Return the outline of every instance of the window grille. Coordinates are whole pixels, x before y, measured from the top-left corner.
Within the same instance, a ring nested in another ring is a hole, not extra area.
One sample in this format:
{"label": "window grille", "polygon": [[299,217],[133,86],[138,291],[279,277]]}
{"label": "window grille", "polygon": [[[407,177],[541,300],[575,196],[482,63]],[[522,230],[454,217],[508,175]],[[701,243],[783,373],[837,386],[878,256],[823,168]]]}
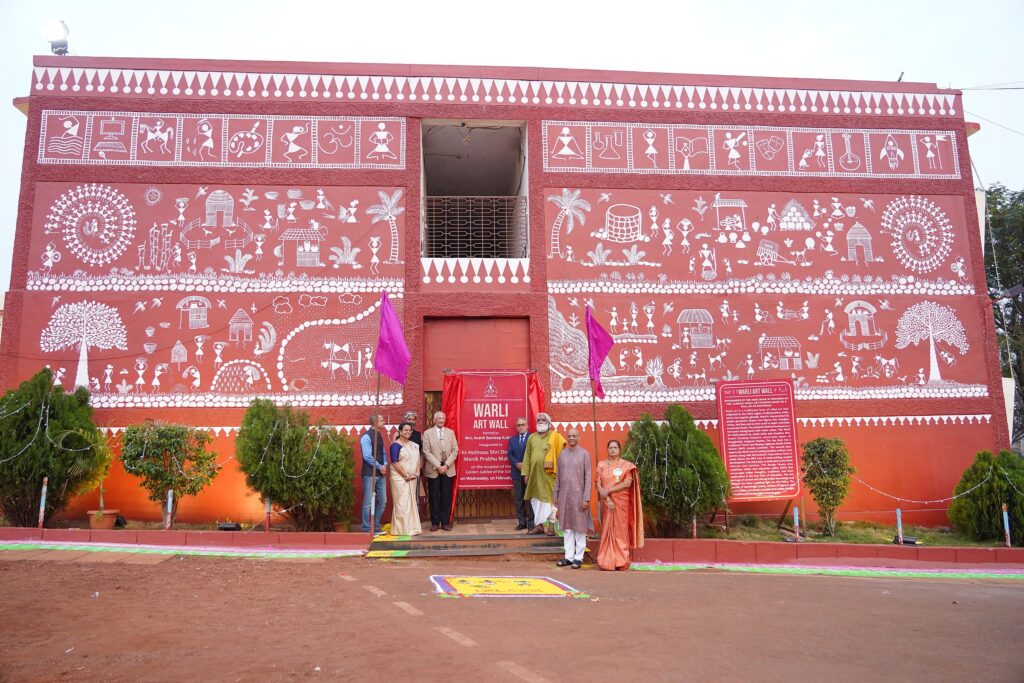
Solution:
{"label": "window grille", "polygon": [[422,246],[423,256],[438,258],[523,258],[528,257],[528,204],[526,196],[432,196],[426,198],[424,242]]}

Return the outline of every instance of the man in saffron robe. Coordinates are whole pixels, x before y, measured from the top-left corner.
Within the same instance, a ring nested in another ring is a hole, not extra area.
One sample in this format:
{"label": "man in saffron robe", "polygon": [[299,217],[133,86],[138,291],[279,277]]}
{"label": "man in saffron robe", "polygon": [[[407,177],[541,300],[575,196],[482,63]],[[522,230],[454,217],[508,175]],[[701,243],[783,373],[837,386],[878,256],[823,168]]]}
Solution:
{"label": "man in saffron robe", "polygon": [[538,430],[528,437],[521,471],[526,487],[524,496],[531,501],[536,526],[528,533],[555,535],[552,524],[554,512],[554,485],[558,456],[566,444],[565,439],[552,428],[550,416],[546,413],[538,413],[536,420]]}
{"label": "man in saffron robe", "polygon": [[579,431],[573,427],[566,434],[567,445],[559,455],[558,469],[555,480],[554,495],[559,526],[563,534],[565,556],[555,564],[560,567],[570,566],[574,569],[578,569],[582,566],[588,535],[594,528],[590,510],[590,496],[592,484],[592,470],[591,457],[585,449],[579,446]]}
{"label": "man in saffron robe", "polygon": [[602,508],[602,521],[601,538],[596,560],[601,569],[610,571],[628,569],[630,564],[630,549],[644,546],[643,516],[639,485],[639,472],[634,464],[621,458],[621,446],[617,440],[611,440],[607,445],[608,458],[597,465],[597,488]]}

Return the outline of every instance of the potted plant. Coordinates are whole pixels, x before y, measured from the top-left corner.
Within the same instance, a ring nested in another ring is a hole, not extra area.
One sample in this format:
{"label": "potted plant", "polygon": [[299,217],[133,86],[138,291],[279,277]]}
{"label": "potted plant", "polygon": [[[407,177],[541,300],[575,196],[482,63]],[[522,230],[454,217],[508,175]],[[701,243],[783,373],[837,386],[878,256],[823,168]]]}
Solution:
{"label": "potted plant", "polygon": [[113,454],[108,441],[101,431],[97,430],[90,432],[81,430],[77,432],[89,443],[93,451],[104,465],[97,474],[99,491],[99,505],[97,510],[88,510],[90,529],[110,530],[114,528],[120,509],[106,509],[104,505],[104,480],[109,473],[109,469]]}

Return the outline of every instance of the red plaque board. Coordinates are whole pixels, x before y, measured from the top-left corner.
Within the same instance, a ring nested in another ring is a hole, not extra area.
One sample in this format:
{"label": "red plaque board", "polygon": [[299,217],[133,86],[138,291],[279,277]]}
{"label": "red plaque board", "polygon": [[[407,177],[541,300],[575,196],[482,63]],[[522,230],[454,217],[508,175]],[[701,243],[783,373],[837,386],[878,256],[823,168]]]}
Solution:
{"label": "red plaque board", "polygon": [[766,381],[723,381],[716,384],[721,449],[732,488],[732,500],[738,501],[796,497],[800,490],[799,457],[797,447],[793,383],[789,380]]}
{"label": "red plaque board", "polygon": [[[445,405],[452,429],[456,431],[459,444],[459,453],[457,469],[457,489],[491,489],[512,488],[510,465],[507,458],[508,440],[515,431],[515,420],[519,417],[527,417],[530,424],[534,423],[534,411],[529,404],[529,378],[531,371],[484,370],[480,371],[458,371],[458,383],[446,383]],[[453,415],[449,402],[453,403],[458,412]]]}

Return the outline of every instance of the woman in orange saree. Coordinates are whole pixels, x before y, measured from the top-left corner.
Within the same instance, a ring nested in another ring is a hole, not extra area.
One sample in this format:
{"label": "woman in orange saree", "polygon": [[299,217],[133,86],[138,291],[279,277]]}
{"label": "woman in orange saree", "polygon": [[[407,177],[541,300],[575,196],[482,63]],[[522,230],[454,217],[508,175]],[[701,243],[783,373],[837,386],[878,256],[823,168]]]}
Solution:
{"label": "woman in orange saree", "polygon": [[597,557],[598,564],[602,570],[622,570],[630,568],[630,549],[642,547],[644,543],[643,516],[639,485],[639,473],[634,464],[621,458],[621,444],[616,440],[610,440],[607,446],[608,458],[598,463],[596,480],[602,514],[601,537]]}

